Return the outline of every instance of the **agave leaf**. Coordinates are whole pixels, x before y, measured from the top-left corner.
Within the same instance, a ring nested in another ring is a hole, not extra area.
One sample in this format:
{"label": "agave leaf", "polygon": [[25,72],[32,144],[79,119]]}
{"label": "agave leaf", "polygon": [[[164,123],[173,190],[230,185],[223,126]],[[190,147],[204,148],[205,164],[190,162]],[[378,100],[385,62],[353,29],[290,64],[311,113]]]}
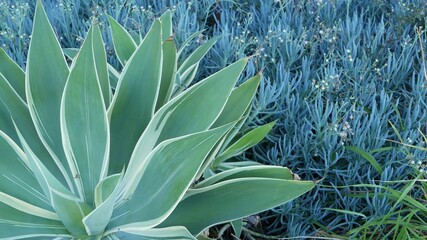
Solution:
{"label": "agave leaf", "polygon": [[185,90],[190,84],[196,75],[198,69],[199,63],[195,63],[182,73],[177,73],[176,76],[176,81],[174,85],[172,96],[173,97],[174,97]]}
{"label": "agave leaf", "polygon": [[65,56],[72,60],[74,60],[74,59],[77,55],[79,51],[79,48],[63,48],[62,50]]}
{"label": "agave leaf", "polygon": [[273,122],[272,122],[256,128],[252,130],[239,139],[228,148],[222,153],[213,161],[213,166],[217,166],[222,162],[232,157],[240,154],[244,151],[255,145],[261,141],[270,131],[275,124],[277,122],[275,121]]}
{"label": "agave leaf", "polygon": [[[15,142],[20,142],[16,132],[14,122],[22,132],[22,133],[26,139],[31,139],[33,140],[29,143],[31,147],[43,160],[48,166],[50,171],[59,179],[64,183],[67,182],[66,179],[67,172],[64,167],[60,162],[54,162],[50,155],[46,150],[43,144],[40,140],[31,118],[29,111],[26,105],[13,89],[11,85],[6,80],[0,72],[0,117],[0,129]],[[68,183],[72,180],[68,178]]]}
{"label": "agave leaf", "polygon": [[98,199],[96,208],[89,214],[83,218],[83,222],[85,226],[87,232],[89,236],[95,236],[102,235],[111,218],[114,209],[115,201],[119,191],[119,184],[123,176],[123,172],[120,174],[111,175],[103,180],[97,185],[96,192],[96,199]]}
{"label": "agave leaf", "polygon": [[92,208],[72,195],[66,194],[60,191],[58,191],[52,188],[51,191],[52,202],[54,207],[62,222],[73,236],[79,239],[85,238],[88,235],[83,224],[82,220],[85,216],[89,214]]}
{"label": "agave leaf", "polygon": [[176,47],[174,42],[170,39],[163,42],[163,60],[161,80],[159,92],[156,105],[156,111],[165,104],[167,103],[170,98],[174,82],[177,69],[177,64]]}
{"label": "agave leaf", "polygon": [[135,170],[140,178],[135,178],[126,183],[126,188],[134,193],[114,212],[114,218],[108,228],[113,228],[122,229],[126,226],[134,226],[150,228],[162,222],[178,203],[192,182],[203,161],[209,152],[218,141],[233,124],[229,124],[219,128],[164,141],[155,148],[145,161],[140,162],[138,169]]}
{"label": "agave leaf", "polygon": [[[125,183],[130,179],[138,178],[138,173],[135,171],[149,154],[153,148],[161,142],[165,140],[201,131],[207,130],[215,120],[223,108],[234,85],[246,64],[247,59],[243,59],[235,63],[203,80],[193,86],[184,93],[170,101],[155,114],[144,132],[140,138],[132,154],[124,179]],[[196,116],[198,121],[193,121]],[[125,195],[129,194],[128,191]]]}
{"label": "agave leaf", "polygon": [[49,198],[52,205],[62,222],[68,230],[73,236],[82,237],[87,236],[82,221],[83,217],[91,211],[91,207],[83,202],[75,196],[52,175],[29,147],[27,143],[18,130],[17,131],[26,155],[28,159],[29,166],[47,197]]}
{"label": "agave leaf", "polygon": [[252,177],[269,178],[274,178],[286,180],[294,180],[294,175],[287,167],[269,166],[260,165],[258,166],[248,166],[240,167],[230,170],[222,172],[204,180],[195,185],[195,188],[201,188],[205,187],[221,182],[233,179],[242,178]]}
{"label": "agave leaf", "polygon": [[104,43],[102,39],[102,35],[100,30],[99,25],[93,25],[93,52],[95,61],[96,69],[97,74],[105,105],[108,109],[111,99],[111,88],[110,88],[108,72],[106,52],[105,53]]}
{"label": "agave leaf", "polygon": [[215,36],[207,41],[199,47],[187,58],[185,60],[179,67],[177,72],[181,73],[185,72],[189,67],[199,62],[206,54],[216,42],[220,37],[221,36]]}
{"label": "agave leaf", "polygon": [[107,15],[108,20],[110,25],[113,41],[115,51],[119,60],[123,67],[124,66],[125,66],[127,62],[130,58],[134,52],[136,50],[137,46],[131,35],[114,19],[111,16]]}
{"label": "agave leaf", "polygon": [[63,143],[69,166],[74,177],[75,182],[80,195],[88,204],[93,205],[95,188],[97,183],[105,176],[108,168],[109,135],[106,111],[96,70],[93,48],[93,28],[91,28],[76,59],[73,63],[72,67],[64,92],[61,107],[61,127]]}
{"label": "agave leaf", "polygon": [[[107,63],[108,74],[110,87],[114,89],[116,88],[118,80],[120,76],[120,74],[114,67]],[[67,57],[72,60],[76,57],[79,51],[79,49],[77,48],[63,48],[62,50]],[[111,101],[111,97],[110,95],[110,99]]]}
{"label": "agave leaf", "polygon": [[122,72],[116,92],[109,110],[110,118],[111,146],[110,159],[110,173],[116,173],[121,171],[128,162],[136,143],[154,114],[161,79],[162,61],[161,23],[157,20],[155,20],[150,30],[141,44],[132,56]]}
{"label": "agave leaf", "polygon": [[3,49],[4,48],[0,48],[0,72],[5,78],[23,101],[26,101],[25,90],[25,72],[9,57]]}
{"label": "agave leaf", "polygon": [[204,30],[202,30],[191,34],[185,41],[179,49],[178,52],[178,57],[181,56],[182,53],[188,45],[190,41],[191,41],[201,34],[202,34]]}
{"label": "agave leaf", "polygon": [[213,127],[219,126],[241,119],[246,111],[250,107],[253,98],[259,85],[261,79],[261,75],[259,74],[251,78],[246,81],[238,87],[233,90],[223,110],[218,118],[213,125]]}
{"label": "agave leaf", "polygon": [[45,239],[59,237],[63,237],[70,238],[72,237],[64,226],[61,222],[56,220],[48,219],[33,215],[17,209],[1,202],[0,203],[0,212],[2,213],[0,217],[0,239],[35,239],[38,237],[44,237],[40,239]]}
{"label": "agave leaf", "polygon": [[130,228],[121,229],[121,232],[114,234],[121,239],[149,240],[154,239],[181,239],[179,240],[187,239],[196,240],[193,236],[185,227],[179,226],[174,226],[174,227],[146,229]]}
{"label": "agave leaf", "polygon": [[193,235],[197,235],[206,228],[218,224],[234,220],[260,212],[269,209],[287,202],[305,193],[314,187],[316,183],[309,181],[301,181],[265,178],[240,178],[226,181],[210,186],[204,188],[193,190],[189,190],[187,195],[178,205],[165,221],[161,223],[158,227],[179,226],[185,226]]}
{"label": "agave leaf", "polygon": [[[64,152],[61,144],[60,117],[60,106],[62,94],[69,72],[69,70],[59,43],[45,13],[40,0],[38,0],[36,6],[32,36],[29,48],[26,73],[26,96],[30,113],[38,134],[40,138],[60,169],[64,169],[67,164]],[[69,180],[72,173],[61,170],[70,187],[73,190],[72,182]],[[22,133],[25,129],[20,129]]]}
{"label": "agave leaf", "polygon": [[121,174],[117,174],[111,175],[99,182],[95,190],[95,206],[97,207],[99,206],[113,195],[117,188],[119,182],[121,182],[123,173],[119,173]]}
{"label": "agave leaf", "polygon": [[6,194],[43,209],[53,211],[50,200],[45,197],[43,190],[38,183],[32,172],[28,169],[27,159],[25,154],[7,135],[0,131],[0,150],[1,154],[0,161],[1,168],[0,169],[0,190],[2,194]]}
{"label": "agave leaf", "polygon": [[230,222],[235,234],[234,235],[239,238],[240,238],[241,232],[242,234],[243,226],[243,219],[237,219],[235,220],[234,220]]}
{"label": "agave leaf", "polygon": [[160,19],[162,24],[162,40],[165,41],[173,35],[172,24],[172,18],[173,12],[171,11],[166,11],[161,17]]}

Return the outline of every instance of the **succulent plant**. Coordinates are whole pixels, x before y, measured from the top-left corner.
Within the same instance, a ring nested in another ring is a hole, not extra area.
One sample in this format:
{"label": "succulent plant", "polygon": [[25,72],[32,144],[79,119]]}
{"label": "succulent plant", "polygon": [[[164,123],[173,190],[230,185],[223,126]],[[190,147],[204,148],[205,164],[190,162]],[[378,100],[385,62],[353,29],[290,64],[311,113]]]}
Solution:
{"label": "succulent plant", "polygon": [[[116,22],[110,18],[110,25],[114,39],[115,50],[124,69],[120,72],[108,65],[99,26],[95,24],[90,28],[82,46],[77,50],[62,50],[39,0],[36,6],[33,29],[25,74],[2,50],[0,56],[0,162],[0,239],[194,239],[205,229],[213,225],[238,219],[290,201],[313,188],[314,181],[300,181],[288,168],[246,163],[235,163],[228,160],[261,140],[273,126],[274,122],[255,129],[239,137],[238,130],[246,117],[261,77],[257,74],[238,87],[234,87],[248,60],[242,59],[189,87],[200,60],[216,40],[208,41],[178,66],[179,52],[173,43],[170,12],[155,20],[143,40],[134,39]],[[71,58],[71,66],[67,62],[63,52],[76,56]]]}

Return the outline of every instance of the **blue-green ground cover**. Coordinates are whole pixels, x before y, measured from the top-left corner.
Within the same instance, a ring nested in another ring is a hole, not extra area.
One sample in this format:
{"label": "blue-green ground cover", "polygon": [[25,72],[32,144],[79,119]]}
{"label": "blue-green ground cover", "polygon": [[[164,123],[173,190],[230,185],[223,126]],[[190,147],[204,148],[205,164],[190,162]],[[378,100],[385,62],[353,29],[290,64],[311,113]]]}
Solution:
{"label": "blue-green ground cover", "polygon": [[[262,70],[264,77],[255,101],[246,129],[278,119],[277,124],[266,140],[240,157],[269,164],[288,166],[303,179],[322,180],[314,190],[293,202],[261,214],[257,225],[247,225],[254,231],[265,235],[281,237],[325,236],[345,236],[349,230],[354,229],[371,220],[381,218],[391,210],[391,205],[383,190],[366,187],[352,187],[362,183],[382,185],[399,190],[401,183],[390,184],[389,181],[412,179],[416,169],[422,170],[427,161],[427,151],[407,148],[392,141],[400,141],[390,124],[395,125],[405,143],[426,146],[421,134],[427,132],[427,74],[422,49],[427,49],[427,0],[288,0],[238,1],[118,0],[114,1],[98,0],[45,0],[44,5],[63,47],[78,47],[92,21],[99,21],[103,30],[110,63],[120,68],[113,49],[104,12],[111,15],[137,35],[144,35],[153,19],[169,8],[174,10],[174,26],[176,45],[181,46],[191,33],[204,29],[190,45],[193,49],[213,36],[221,36],[217,43],[202,62],[197,80],[244,56],[254,56],[245,72],[249,75]],[[34,5],[33,1],[3,0],[0,4],[0,46],[23,67],[29,43]],[[355,146],[372,155],[379,165],[380,170],[360,155],[348,150],[345,146]],[[409,194],[417,199],[423,197],[422,189],[414,188]]]}

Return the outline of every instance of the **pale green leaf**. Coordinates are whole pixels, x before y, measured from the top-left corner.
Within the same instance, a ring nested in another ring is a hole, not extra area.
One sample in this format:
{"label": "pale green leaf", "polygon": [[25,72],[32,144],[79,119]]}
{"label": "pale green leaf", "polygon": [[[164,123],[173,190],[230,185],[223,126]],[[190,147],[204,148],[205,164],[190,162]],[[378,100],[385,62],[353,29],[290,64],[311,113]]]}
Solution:
{"label": "pale green leaf", "polygon": [[173,35],[172,24],[172,16],[173,12],[169,10],[164,13],[163,14],[160,19],[162,24],[162,40],[164,41],[171,37]]}
{"label": "pale green leaf", "polygon": [[163,221],[170,213],[193,181],[197,171],[208,154],[218,141],[233,124],[229,124],[219,128],[165,141],[158,145],[146,159],[141,159],[138,168],[133,170],[137,172],[137,176],[141,176],[126,181],[126,188],[132,193],[118,209],[114,213],[115,218],[111,222],[109,229],[114,228],[123,229],[123,226],[131,226],[135,225],[148,228],[153,227]]}
{"label": "pale green leaf", "polygon": [[193,235],[197,235],[206,228],[218,224],[234,220],[260,212],[277,206],[285,203],[305,193],[314,187],[316,183],[309,181],[302,181],[262,178],[242,178],[225,181],[205,188],[194,190],[189,190],[188,196],[183,199],[168,218],[157,227],[180,226],[185,226]]}
{"label": "pale green leaf", "polygon": [[88,204],[93,205],[94,192],[96,185],[106,174],[108,166],[109,136],[108,125],[106,111],[96,70],[93,49],[93,30],[91,27],[76,60],[73,63],[69,77],[65,88],[61,106],[61,127],[63,143],[69,166],[74,177],[75,182],[80,195]]}
{"label": "pale green leaf", "polygon": [[0,130],[8,136],[15,142],[19,143],[20,141],[16,132],[14,122],[21,131],[23,135],[26,139],[33,139],[29,144],[36,154],[42,158],[44,163],[48,166],[50,171],[59,179],[64,183],[66,182],[65,177],[64,177],[67,173],[65,169],[60,170],[58,166],[62,166],[61,162],[57,165],[46,150],[43,144],[40,140],[31,118],[29,111],[26,105],[13,89],[11,85],[6,80],[0,72],[0,117]]}
{"label": "pale green leaf", "polygon": [[89,236],[95,236],[102,235],[111,218],[114,208],[116,198],[119,191],[119,184],[123,176],[123,172],[119,174],[112,175],[106,178],[97,185],[96,191],[96,195],[95,199],[98,199],[96,207],[93,211],[83,218],[83,222],[85,226],[87,232]]}
{"label": "pale green leaf", "polygon": [[184,62],[179,66],[178,70],[179,74],[184,72],[191,66],[199,62],[203,58],[216,42],[220,37],[221,36],[217,36],[212,38],[207,41],[202,45],[195,50],[190,56],[186,58]]}
{"label": "pale green leaf", "polygon": [[196,32],[191,34],[185,41],[181,46],[178,51],[178,57],[182,55],[182,53],[191,41],[202,34],[203,32],[203,30]]}
{"label": "pale green leaf", "polygon": [[5,78],[23,101],[26,101],[25,88],[25,72],[9,57],[3,49],[4,48],[0,48],[0,72]]}
{"label": "pale green leaf", "polygon": [[274,166],[269,166],[260,165],[256,166],[245,166],[222,172],[204,180],[195,185],[195,188],[202,188],[220,182],[233,179],[249,177],[272,178],[287,180],[294,180],[295,175],[288,168],[284,167]]}
{"label": "pale green leaf", "polygon": [[27,143],[18,130],[17,131],[28,160],[29,167],[32,171],[45,194],[49,198],[52,205],[62,222],[73,236],[84,237],[86,234],[82,221],[83,217],[91,211],[91,207],[83,202],[75,196],[54,177],[32,151],[29,147]]}
{"label": "pale green leaf", "polygon": [[111,100],[111,91],[109,81],[106,52],[105,53],[104,43],[102,39],[102,35],[100,29],[98,25],[93,25],[93,51],[95,62],[96,70],[99,82],[103,97],[105,106],[108,108]]}
{"label": "pale green leaf", "polygon": [[124,66],[125,66],[127,62],[134,52],[136,50],[137,46],[132,37],[116,20],[111,17],[112,16],[107,15],[111,30],[113,41],[115,51],[118,58],[123,67]]}
{"label": "pale green leaf", "polygon": [[110,120],[111,143],[110,160],[110,173],[116,173],[121,171],[127,164],[137,141],[150,121],[154,114],[161,79],[162,59],[161,21],[155,20],[150,30],[123,70],[111,105],[109,110]]}
{"label": "pale green leaf", "polygon": [[[120,76],[120,73],[112,66],[108,63],[107,64],[108,74],[110,87],[114,89],[116,88],[118,80]],[[66,56],[72,60],[77,56],[79,49],[75,48],[64,48],[63,51]]]}
{"label": "pale green leaf", "polygon": [[246,111],[250,106],[253,98],[259,85],[262,76],[258,74],[249,79],[242,84],[238,87],[233,90],[223,110],[218,118],[212,126],[215,127],[223,125],[237,120],[243,117],[243,116]]}
{"label": "pale green leaf", "polygon": [[277,122],[273,121],[275,122],[272,122],[256,128],[252,130],[239,139],[235,142],[222,153],[213,161],[213,166],[217,166],[222,162],[232,157],[240,154],[244,151],[255,145],[261,141],[270,131],[275,124]]}
{"label": "pale green leaf", "polygon": [[248,59],[242,59],[205,79],[193,86],[184,93],[170,101],[156,112],[146,129],[139,140],[130,160],[124,179],[125,183],[130,178],[134,178],[138,176],[136,170],[140,164],[149,154],[153,148],[161,142],[165,140],[206,130],[211,126],[223,108],[235,83],[246,65]]}
{"label": "pale green leaf", "polygon": [[146,240],[159,239],[182,240],[186,239],[193,240],[197,239],[184,227],[180,226],[172,226],[174,227],[160,228],[145,229],[131,228],[125,228],[120,230],[122,231],[115,234],[120,238],[118,239],[125,239]]}
{"label": "pale green leaf", "polygon": [[195,77],[199,66],[199,63],[195,63],[187,69],[182,73],[177,72],[176,74],[176,78],[171,97],[175,97],[177,95],[181,93],[190,85],[192,81]]}
{"label": "pale green leaf", "polygon": [[239,238],[242,232],[243,228],[243,219],[238,219],[234,220],[230,222],[234,231],[235,234],[234,235]]}
{"label": "pale green leaf", "polygon": [[0,154],[1,152],[0,163],[1,166],[0,171],[0,190],[2,194],[7,194],[33,205],[51,211],[53,210],[49,200],[44,194],[42,189],[33,174],[28,167],[26,155],[7,135],[0,131]]}
{"label": "pale green leaf", "polygon": [[95,206],[97,207],[99,206],[111,196],[117,187],[118,184],[121,180],[122,176],[121,172],[120,174],[117,174],[111,175],[105,178],[101,181],[99,182],[95,190]]}
{"label": "pale green leaf", "polygon": [[156,105],[156,111],[165,104],[166,104],[170,97],[174,82],[177,69],[177,64],[176,47],[174,42],[170,39],[163,42],[163,58],[162,73],[160,87]]}
{"label": "pale green leaf", "polygon": [[[73,187],[70,180],[71,172],[65,172],[65,167],[67,163],[61,142],[60,119],[60,107],[62,94],[69,72],[68,66],[54,31],[49,22],[40,0],[38,0],[36,5],[32,35],[27,60],[26,78],[25,82],[26,86],[26,96],[30,113],[38,134],[47,149],[61,170],[70,187]],[[25,134],[24,129],[19,130]]]}
{"label": "pale green leaf", "polygon": [[51,188],[51,193],[53,205],[62,223],[66,226],[68,230],[73,236],[79,239],[83,239],[88,236],[86,232],[85,227],[82,220],[92,209],[86,204],[80,201],[76,198],[72,196],[56,190]]}
{"label": "pale green leaf", "polygon": [[23,211],[17,209],[1,202],[0,203],[0,239],[35,239],[39,238],[44,239],[52,239],[56,237],[61,237],[70,238],[72,237],[64,226],[60,221],[44,218],[29,214]]}

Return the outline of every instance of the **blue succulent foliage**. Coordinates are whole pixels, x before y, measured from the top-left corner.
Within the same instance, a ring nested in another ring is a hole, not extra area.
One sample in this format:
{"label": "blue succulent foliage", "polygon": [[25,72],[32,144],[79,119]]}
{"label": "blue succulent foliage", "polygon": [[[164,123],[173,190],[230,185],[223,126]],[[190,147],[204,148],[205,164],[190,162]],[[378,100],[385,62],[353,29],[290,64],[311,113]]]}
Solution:
{"label": "blue succulent foliage", "polygon": [[[408,179],[414,174],[414,164],[427,161],[427,151],[410,149],[391,141],[399,141],[390,123],[396,126],[405,143],[426,147],[420,132],[427,133],[427,87],[426,56],[422,57],[422,49],[427,50],[427,2],[423,0],[297,0],[229,1],[203,0],[199,1],[159,0],[45,0],[44,6],[63,47],[78,47],[91,23],[97,20],[103,30],[109,62],[117,68],[121,68],[115,56],[104,13],[110,14],[129,29],[137,40],[144,35],[153,19],[169,9],[174,11],[173,21],[176,42],[179,48],[192,33],[203,30],[183,53],[184,56],[211,37],[219,35],[219,40],[201,63],[196,79],[200,79],[245,56],[253,56],[245,72],[249,76],[261,70],[264,77],[244,129],[248,130],[278,118],[277,124],[265,141],[240,156],[239,160],[255,160],[267,164],[288,166],[303,179],[321,180],[316,189],[292,202],[267,212],[260,214],[263,234],[285,237],[295,237],[319,235],[342,235],[369,220],[387,214],[391,207],[389,201],[382,196],[383,190],[350,186],[367,182],[384,185],[389,181]],[[24,67],[31,32],[34,1],[4,0],[0,2],[0,44],[12,58]],[[372,165],[360,156],[345,149],[350,144],[371,153],[382,167],[383,173],[378,173]],[[342,213],[325,209],[332,208],[356,212],[365,215],[365,219],[358,215]],[[423,193],[415,189],[411,194],[418,196]],[[388,151],[375,151],[389,146]],[[358,198],[351,194],[358,193]]]}

